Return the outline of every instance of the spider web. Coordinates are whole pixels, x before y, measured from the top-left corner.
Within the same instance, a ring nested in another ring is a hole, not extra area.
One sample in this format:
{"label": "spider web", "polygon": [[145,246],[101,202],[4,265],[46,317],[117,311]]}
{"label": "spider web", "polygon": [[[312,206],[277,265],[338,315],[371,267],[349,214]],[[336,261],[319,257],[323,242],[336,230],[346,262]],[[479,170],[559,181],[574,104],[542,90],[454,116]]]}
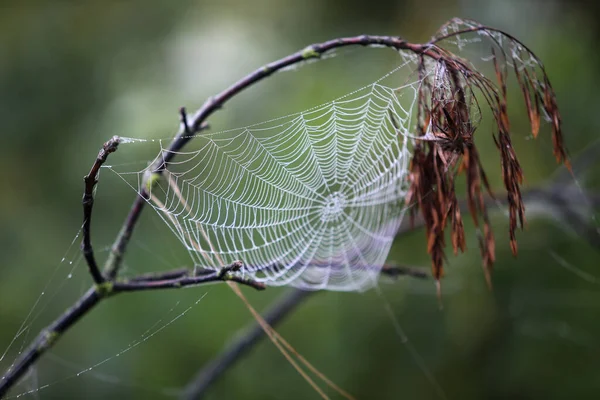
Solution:
{"label": "spider web", "polygon": [[[151,204],[189,252],[197,267],[215,269],[238,259],[244,262],[244,273],[256,280],[274,286],[289,285],[312,290],[364,291],[374,285],[405,212],[406,180],[410,158],[411,116],[419,82],[413,82],[396,88],[385,85],[382,81],[415,62],[408,57],[401,66],[376,82],[335,100],[304,111],[242,128],[199,135],[196,139],[198,150],[178,153],[175,162],[169,166],[163,183],[152,190]],[[149,168],[136,172],[138,192]]]}

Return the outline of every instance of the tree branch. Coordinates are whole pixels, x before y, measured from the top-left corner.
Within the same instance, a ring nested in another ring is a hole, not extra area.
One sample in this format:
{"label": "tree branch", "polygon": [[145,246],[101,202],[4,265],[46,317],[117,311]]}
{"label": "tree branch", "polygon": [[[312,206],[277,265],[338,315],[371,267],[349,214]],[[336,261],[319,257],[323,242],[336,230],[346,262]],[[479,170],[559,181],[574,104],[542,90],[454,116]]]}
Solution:
{"label": "tree branch", "polygon": [[128,279],[129,282],[146,282],[173,279],[189,276],[190,272],[189,268],[178,268],[173,270],[163,272],[142,274],[136,276]]}
{"label": "tree branch", "polygon": [[82,201],[83,207],[83,238],[81,246],[82,251],[87,263],[89,271],[95,283],[101,285],[105,280],[100,271],[95,259],[91,242],[91,220],[94,202],[94,189],[98,181],[98,176],[100,168],[106,160],[109,154],[116,151],[120,141],[119,136],[114,136],[104,144],[91,168],[90,172],[84,178],[85,187]]}
{"label": "tree branch", "polygon": [[77,322],[86,314],[99,303],[102,298],[98,289],[105,284],[105,280],[101,273],[95,260],[91,240],[91,219],[94,202],[94,189],[98,181],[99,170],[110,154],[117,150],[120,140],[119,136],[114,136],[105,143],[99,152],[89,172],[84,178],[84,193],[82,201],[83,209],[83,238],[81,248],[87,263],[90,274],[97,286],[89,289],[72,307],[68,309],[50,325],[41,332],[11,369],[0,379],[0,399],[9,390],[36,360],[60,338],[64,332]]}
{"label": "tree branch", "polygon": [[237,261],[227,266],[223,267],[219,270],[193,275],[191,277],[189,271],[184,275],[175,276],[167,279],[166,274],[161,277],[164,279],[156,279],[158,276],[148,279],[133,279],[128,281],[116,282],[112,285],[112,293],[153,290],[160,289],[175,289],[222,281],[231,281],[252,287],[258,290],[263,290],[266,288],[265,284],[251,279],[238,276],[233,274],[242,269],[243,265],[241,261]]}

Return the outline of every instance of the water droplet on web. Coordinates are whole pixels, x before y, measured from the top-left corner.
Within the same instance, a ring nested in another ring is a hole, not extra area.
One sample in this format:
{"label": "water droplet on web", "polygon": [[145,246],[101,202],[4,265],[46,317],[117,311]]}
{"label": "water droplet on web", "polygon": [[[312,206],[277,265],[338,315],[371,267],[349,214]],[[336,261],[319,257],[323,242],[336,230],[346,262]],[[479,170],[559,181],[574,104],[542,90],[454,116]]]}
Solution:
{"label": "water droplet on web", "polygon": [[67,279],[71,279],[72,277],[72,273],[69,273],[67,277]]}

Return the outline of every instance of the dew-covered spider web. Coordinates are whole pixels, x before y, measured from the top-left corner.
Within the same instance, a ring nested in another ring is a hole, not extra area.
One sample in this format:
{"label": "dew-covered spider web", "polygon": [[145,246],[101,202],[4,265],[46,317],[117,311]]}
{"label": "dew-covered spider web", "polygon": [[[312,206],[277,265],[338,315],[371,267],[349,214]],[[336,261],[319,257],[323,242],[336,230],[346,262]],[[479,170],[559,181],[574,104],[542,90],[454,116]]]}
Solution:
{"label": "dew-covered spider web", "polygon": [[[394,237],[406,210],[405,202],[414,98],[418,82],[391,88],[382,79],[347,95],[305,111],[242,128],[198,135],[195,139],[198,150],[178,153],[175,161],[165,172],[165,183],[152,189],[152,205],[189,252],[197,267],[217,268],[238,259],[244,263],[244,273],[256,280],[271,285],[290,285],[305,289],[325,289],[345,291],[362,291],[372,286],[387,256]],[[147,170],[137,171],[137,191],[141,190]],[[409,59],[403,66],[413,65]]]}

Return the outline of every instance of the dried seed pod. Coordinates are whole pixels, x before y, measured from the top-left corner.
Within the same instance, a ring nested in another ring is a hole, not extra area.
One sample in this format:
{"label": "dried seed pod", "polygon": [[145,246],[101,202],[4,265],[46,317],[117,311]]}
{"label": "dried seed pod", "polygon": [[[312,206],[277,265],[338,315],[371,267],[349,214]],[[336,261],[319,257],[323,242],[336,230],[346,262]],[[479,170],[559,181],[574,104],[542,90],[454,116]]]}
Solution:
{"label": "dried seed pod", "polygon": [[[411,164],[407,203],[415,206],[411,211],[413,216],[420,211],[426,227],[427,250],[431,257],[434,278],[440,279],[443,274],[445,241],[443,236],[449,223],[454,253],[465,250],[465,231],[455,189],[455,174],[466,174],[468,207],[476,227],[484,226],[479,242],[487,281],[491,285],[491,273],[495,257],[495,242],[487,213],[483,188],[493,197],[474,139],[481,113],[476,93],[484,99],[493,115],[495,128],[492,133],[500,155],[502,175],[508,202],[510,244],[513,254],[517,254],[516,228],[523,227],[525,220],[525,207],[522,196],[523,172],[511,142],[510,123],[507,108],[507,66],[511,65],[523,94],[533,137],[538,136],[542,111],[551,124],[555,158],[569,167],[561,129],[561,119],[554,92],[541,62],[525,45],[506,33],[468,20],[454,19],[445,24],[433,38],[418,59],[420,82],[418,93],[417,140]],[[496,84],[481,73],[471,64],[441,46],[446,39],[453,39],[459,48],[468,43],[463,37],[470,34],[489,41],[496,78]]]}

